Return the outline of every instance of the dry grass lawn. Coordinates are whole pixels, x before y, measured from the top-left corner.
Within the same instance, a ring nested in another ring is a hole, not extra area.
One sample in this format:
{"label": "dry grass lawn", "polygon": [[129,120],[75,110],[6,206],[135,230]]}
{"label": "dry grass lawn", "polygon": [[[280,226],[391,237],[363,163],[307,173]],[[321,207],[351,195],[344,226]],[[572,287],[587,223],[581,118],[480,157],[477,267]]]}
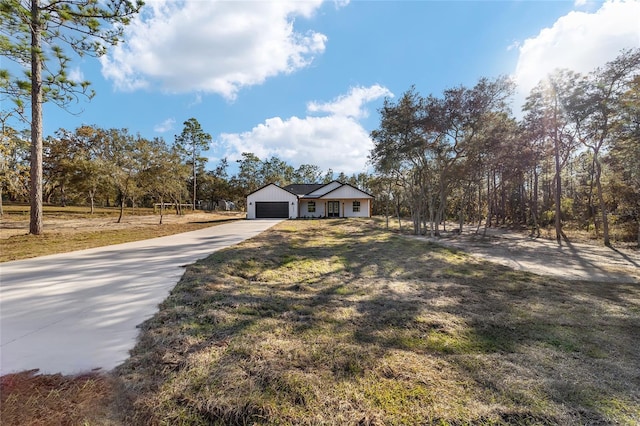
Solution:
{"label": "dry grass lawn", "polygon": [[226,221],[243,218],[244,214],[236,212],[219,212],[211,213],[186,211],[184,215],[177,215],[171,211],[166,212],[163,218],[163,225],[159,224],[160,216],[151,209],[138,208],[132,211],[128,208],[120,223],[117,222],[119,211],[113,208],[99,208],[91,215],[86,207],[66,207],[44,206],[44,234],[36,236],[29,234],[29,206],[5,205],[0,228],[0,262],[9,261],[123,243],[164,236],[201,229]]}
{"label": "dry grass lawn", "polygon": [[0,383],[2,398],[0,424],[36,424],[46,410],[52,418],[68,419],[51,424],[194,425],[306,425],[398,425],[431,424],[437,425],[640,424],[640,353],[636,339],[640,334],[640,289],[638,285],[563,281],[512,270],[477,260],[454,250],[411,240],[383,230],[382,223],[376,219],[351,220],[287,221],[246,242],[215,254],[191,266],[156,315],[141,325],[141,336],[129,360],[108,376],[89,376],[87,391],[73,392],[85,378],[64,378],[59,384],[20,394],[6,375]]}
{"label": "dry grass lawn", "polygon": [[533,275],[478,261],[455,251],[408,240],[384,231],[376,220],[327,220],[323,221],[289,221],[239,246],[218,253],[190,267],[156,316],[146,322],[131,358],[115,372],[121,386],[118,398],[125,424],[455,424],[637,424],[640,420],[640,353],[636,347],[640,329],[640,289],[635,285],[568,282]]}
{"label": "dry grass lawn", "polygon": [[120,425],[118,418],[110,419],[113,414],[109,405],[114,393],[112,379],[106,376],[93,373],[74,377],[68,377],[60,375],[37,375],[35,371],[27,371],[22,373],[7,375],[0,377],[0,425],[11,425],[47,426],[56,425],[64,426],[81,425]]}

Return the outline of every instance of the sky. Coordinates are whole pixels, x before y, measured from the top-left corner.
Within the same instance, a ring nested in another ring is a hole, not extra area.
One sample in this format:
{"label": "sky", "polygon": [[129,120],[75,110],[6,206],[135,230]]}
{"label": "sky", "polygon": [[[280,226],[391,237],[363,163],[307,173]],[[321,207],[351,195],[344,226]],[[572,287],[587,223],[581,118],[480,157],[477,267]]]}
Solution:
{"label": "sky", "polygon": [[125,29],[125,40],[101,58],[76,58],[69,69],[75,78],[89,80],[97,94],[89,103],[82,99],[67,112],[53,105],[45,105],[44,135],[51,135],[59,128],[71,130],[85,124],[108,128],[123,128],[147,138],[161,137],[171,144],[187,119],[196,117],[204,131],[212,135],[212,147],[203,154],[209,159],[207,169],[213,169],[224,156],[228,158],[232,175],[243,152],[252,152],[262,159],[275,155],[296,167],[306,163],[350,175],[371,169],[366,160],[373,145],[368,134],[379,126],[379,110],[385,98],[397,99],[413,85],[420,94],[440,96],[445,89],[462,85],[472,87],[482,77],[510,76],[518,84],[512,107],[517,116],[528,92],[556,67],[587,73],[616,57],[622,49],[640,47],[640,1],[480,1],[376,1],[340,0],[278,1],[148,0],[139,16]]}

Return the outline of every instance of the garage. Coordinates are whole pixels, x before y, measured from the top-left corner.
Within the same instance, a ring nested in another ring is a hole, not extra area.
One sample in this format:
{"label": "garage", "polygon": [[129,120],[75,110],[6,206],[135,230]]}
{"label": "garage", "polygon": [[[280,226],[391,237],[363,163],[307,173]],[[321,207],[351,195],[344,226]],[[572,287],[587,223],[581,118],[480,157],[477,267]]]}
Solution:
{"label": "garage", "polygon": [[256,202],[256,218],[289,218],[289,202]]}

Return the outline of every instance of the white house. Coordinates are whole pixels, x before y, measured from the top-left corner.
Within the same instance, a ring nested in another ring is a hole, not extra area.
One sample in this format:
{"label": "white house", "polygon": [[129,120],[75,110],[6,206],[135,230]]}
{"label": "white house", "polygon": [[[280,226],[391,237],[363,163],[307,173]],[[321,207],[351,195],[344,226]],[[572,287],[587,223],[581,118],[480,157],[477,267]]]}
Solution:
{"label": "white house", "polygon": [[269,184],[253,192],[247,196],[247,219],[266,218],[309,218],[332,217],[370,217],[372,204],[373,196],[351,185],[335,181],[326,184],[292,184],[282,188],[275,184]]}

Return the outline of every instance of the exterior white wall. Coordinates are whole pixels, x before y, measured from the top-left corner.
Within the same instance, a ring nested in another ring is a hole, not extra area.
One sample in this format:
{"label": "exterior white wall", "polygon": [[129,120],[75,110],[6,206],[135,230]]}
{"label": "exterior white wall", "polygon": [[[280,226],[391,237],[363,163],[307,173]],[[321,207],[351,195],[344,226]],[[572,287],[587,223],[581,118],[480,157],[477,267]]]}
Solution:
{"label": "exterior white wall", "polygon": [[335,181],[332,182],[308,194],[307,195],[307,196],[314,197],[318,197],[323,195],[330,191],[331,191],[337,188],[342,185],[339,182]]}
{"label": "exterior white wall", "polygon": [[[325,216],[326,208],[326,200],[300,200],[300,212],[299,217],[303,218],[308,217],[314,217],[316,218]],[[308,212],[308,202],[315,202],[315,212]]]}
{"label": "exterior white wall", "polygon": [[256,219],[256,213],[255,208],[256,202],[288,202],[289,210],[289,218],[296,218],[298,214],[298,200],[297,196],[273,184],[271,184],[251,194],[247,198],[247,219]]}
{"label": "exterior white wall", "polygon": [[353,187],[345,185],[325,195],[321,198],[330,199],[369,199],[373,197]]}
{"label": "exterior white wall", "polygon": [[[322,201],[328,201],[332,200],[340,202],[340,217],[370,217],[372,197],[356,188],[346,185],[345,185],[328,193],[321,198]],[[360,212],[354,212],[353,210],[353,201],[360,201]]]}
{"label": "exterior white wall", "polygon": [[[340,182],[332,182],[318,191],[325,194],[322,198],[312,200],[306,199],[298,200],[297,196],[273,184],[267,186],[251,194],[247,198],[247,219],[256,219],[256,202],[287,202],[289,209],[289,218],[296,218],[313,217],[315,218],[327,216],[327,201],[340,201],[340,217],[369,217],[371,209],[372,197],[369,195],[353,187],[347,185],[340,187]],[[315,201],[316,205],[316,211],[311,213],[307,210],[309,201]],[[360,201],[360,212],[354,212],[353,210],[353,201]],[[329,195],[326,193],[332,191]]]}
{"label": "exterior white wall", "polygon": [[[356,199],[358,200],[350,199],[321,199],[315,200],[316,204],[316,212],[308,212],[308,204],[309,200],[300,200],[300,211],[299,218],[315,218],[326,217],[327,207],[327,201],[339,201],[340,205],[340,217],[369,217],[371,199]],[[353,212],[353,201],[360,201],[360,212]]]}
{"label": "exterior white wall", "polygon": [[[344,199],[340,200],[341,204],[341,213],[343,213],[345,217],[369,217],[371,199],[362,199],[354,200]],[[354,212],[353,210],[353,201],[360,201],[360,212]]]}

